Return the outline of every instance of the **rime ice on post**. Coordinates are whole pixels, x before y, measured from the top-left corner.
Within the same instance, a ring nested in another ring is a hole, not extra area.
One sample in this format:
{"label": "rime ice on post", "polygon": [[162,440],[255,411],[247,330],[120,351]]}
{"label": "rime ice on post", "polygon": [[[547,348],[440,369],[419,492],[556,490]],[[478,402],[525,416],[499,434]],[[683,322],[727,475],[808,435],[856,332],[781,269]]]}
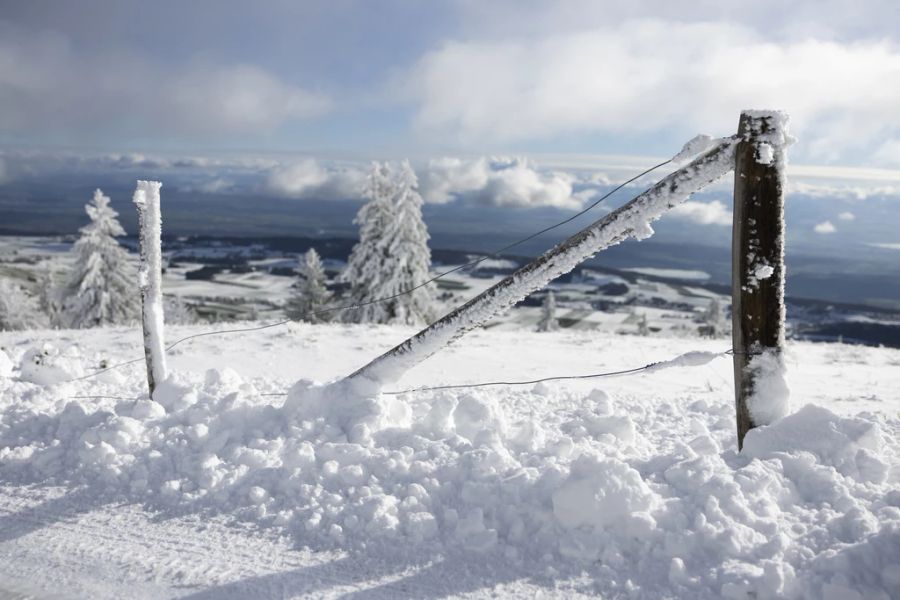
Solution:
{"label": "rime ice on post", "polygon": [[783,358],[785,309],[784,298],[784,172],[787,146],[793,141],[787,132],[788,115],[774,111],[746,111],[741,114],[739,129],[740,142],[735,154],[732,296],[734,366],[738,441],[739,449],[743,446],[744,437],[750,428],[768,424],[786,414],[788,407],[788,391],[784,378]]}
{"label": "rime ice on post", "polygon": [[149,389],[151,398],[157,385],[166,379],[167,375],[163,335],[163,304],[161,284],[161,241],[160,182],[146,181],[138,181],[133,199],[139,213],[140,233],[140,257],[139,280],[142,303],[142,322]]}

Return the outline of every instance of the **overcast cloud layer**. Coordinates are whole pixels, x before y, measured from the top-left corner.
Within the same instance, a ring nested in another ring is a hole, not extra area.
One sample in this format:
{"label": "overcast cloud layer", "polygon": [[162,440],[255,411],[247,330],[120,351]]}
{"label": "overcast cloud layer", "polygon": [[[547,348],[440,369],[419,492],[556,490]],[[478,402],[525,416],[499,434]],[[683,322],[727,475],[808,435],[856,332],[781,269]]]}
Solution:
{"label": "overcast cloud layer", "polygon": [[[900,26],[895,5],[888,0],[802,2],[645,2],[453,0],[430,2],[276,2],[254,5],[236,0],[144,3],[127,0],[112,5],[95,0],[76,3],[37,0],[5,7],[0,19],[0,143],[8,147],[86,145],[122,152],[154,149],[242,148],[334,153],[368,158],[468,154],[528,155],[541,152],[667,154],[697,132],[725,135],[735,129],[739,111],[747,106],[788,109],[800,141],[792,150],[795,161],[900,167]],[[559,180],[548,204],[564,198],[565,183]]]}

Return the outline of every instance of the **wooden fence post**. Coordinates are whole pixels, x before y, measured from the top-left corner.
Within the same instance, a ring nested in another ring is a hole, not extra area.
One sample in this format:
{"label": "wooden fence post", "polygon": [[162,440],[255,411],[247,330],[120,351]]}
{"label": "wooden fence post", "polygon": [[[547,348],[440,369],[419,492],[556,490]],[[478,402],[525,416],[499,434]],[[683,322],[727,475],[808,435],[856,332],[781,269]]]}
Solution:
{"label": "wooden fence post", "polygon": [[[767,423],[781,411],[786,410],[786,387],[776,379],[774,386],[762,378],[781,377],[781,372],[771,372],[781,368],[784,339],[785,306],[784,301],[784,181],[783,176],[786,114],[776,112],[746,111],[741,114],[738,134],[741,139],[735,153],[732,259],[732,308],[735,394],[736,404],[738,449],[742,449],[745,435],[750,429]],[[759,357],[767,356],[770,363],[763,366]],[[755,396],[755,391],[767,397]]]}
{"label": "wooden fence post", "polygon": [[167,372],[163,332],[164,315],[163,310],[161,277],[161,241],[160,182],[148,181],[138,181],[133,200],[138,210],[140,229],[140,255],[139,282],[142,304],[142,323],[149,392],[152,399],[156,386],[167,378]]}

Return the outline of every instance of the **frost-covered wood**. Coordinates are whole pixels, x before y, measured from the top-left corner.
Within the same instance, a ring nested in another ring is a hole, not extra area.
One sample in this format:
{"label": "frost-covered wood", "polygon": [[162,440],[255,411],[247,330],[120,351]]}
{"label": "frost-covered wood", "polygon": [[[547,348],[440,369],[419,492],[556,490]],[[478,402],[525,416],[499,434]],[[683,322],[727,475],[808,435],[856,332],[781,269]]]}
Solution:
{"label": "frost-covered wood", "polygon": [[139,283],[142,305],[142,319],[145,354],[149,389],[152,397],[157,385],[166,379],[167,373],[163,333],[164,319],[161,266],[161,242],[160,182],[148,181],[138,181],[133,200],[138,210],[140,227],[140,254]]}
{"label": "frost-covered wood", "polygon": [[110,199],[98,189],[94,192],[93,201],[84,207],[92,222],[80,229],[80,235],[72,250],[75,255],[75,263],[70,276],[61,289],[54,291],[58,301],[47,303],[61,305],[60,326],[73,328],[88,328],[102,325],[129,324],[136,320],[139,312],[138,301],[133,289],[133,268],[126,252],[114,238],[126,234],[117,219],[118,213],[109,206]]}
{"label": "frost-covered wood", "polygon": [[752,428],[770,423],[787,413],[788,392],[783,373],[784,322],[785,318],[784,289],[784,171],[786,146],[792,141],[787,132],[787,115],[778,112],[748,111],[741,114],[738,133],[741,140],[736,149],[735,170],[733,238],[732,305],[734,364],[738,445],[742,449],[745,434]]}
{"label": "frost-covered wood", "polygon": [[605,248],[619,243],[630,237],[643,239],[653,234],[649,223],[682,202],[692,194],[718,179],[733,168],[736,138],[725,138],[712,145],[707,152],[683,168],[669,175],[641,195],[587,227],[420,332],[353,373],[350,378],[369,380],[376,387],[396,380],[409,368],[425,359],[470,330],[483,324],[499,312],[509,307]]}

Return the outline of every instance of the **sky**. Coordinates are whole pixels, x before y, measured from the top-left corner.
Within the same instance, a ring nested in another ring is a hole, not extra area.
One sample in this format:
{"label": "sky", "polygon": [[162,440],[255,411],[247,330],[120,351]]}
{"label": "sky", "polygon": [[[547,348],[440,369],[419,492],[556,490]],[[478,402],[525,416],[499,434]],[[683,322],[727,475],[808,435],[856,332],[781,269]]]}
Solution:
{"label": "sky", "polygon": [[[24,183],[35,186],[76,173],[103,185],[115,176],[160,177],[170,189],[202,195],[265,194],[290,200],[359,198],[368,160],[412,160],[427,204],[573,211],[585,206],[611,185],[676,152],[695,134],[732,135],[743,108],[774,108],[788,111],[797,141],[790,149],[789,193],[813,202],[797,210],[800,239],[828,247],[843,235],[866,236],[865,242],[883,250],[900,247],[900,237],[887,225],[900,221],[900,19],[895,0],[701,1],[606,2],[599,0],[394,0],[250,1],[0,0],[0,200],[16,201]],[[728,184],[676,211],[674,220],[723,233],[731,219]]]}
{"label": "sky", "polygon": [[4,2],[0,17],[0,141],[5,147],[78,148],[118,151],[196,152],[205,150],[286,151],[350,157],[513,153],[668,155],[698,131],[721,136],[734,131],[741,108],[779,108],[791,112],[795,134],[804,142],[793,153],[804,163],[900,168],[900,12],[893,1],[638,2],[497,0],[247,2],[235,1],[152,2],[93,0]]}

